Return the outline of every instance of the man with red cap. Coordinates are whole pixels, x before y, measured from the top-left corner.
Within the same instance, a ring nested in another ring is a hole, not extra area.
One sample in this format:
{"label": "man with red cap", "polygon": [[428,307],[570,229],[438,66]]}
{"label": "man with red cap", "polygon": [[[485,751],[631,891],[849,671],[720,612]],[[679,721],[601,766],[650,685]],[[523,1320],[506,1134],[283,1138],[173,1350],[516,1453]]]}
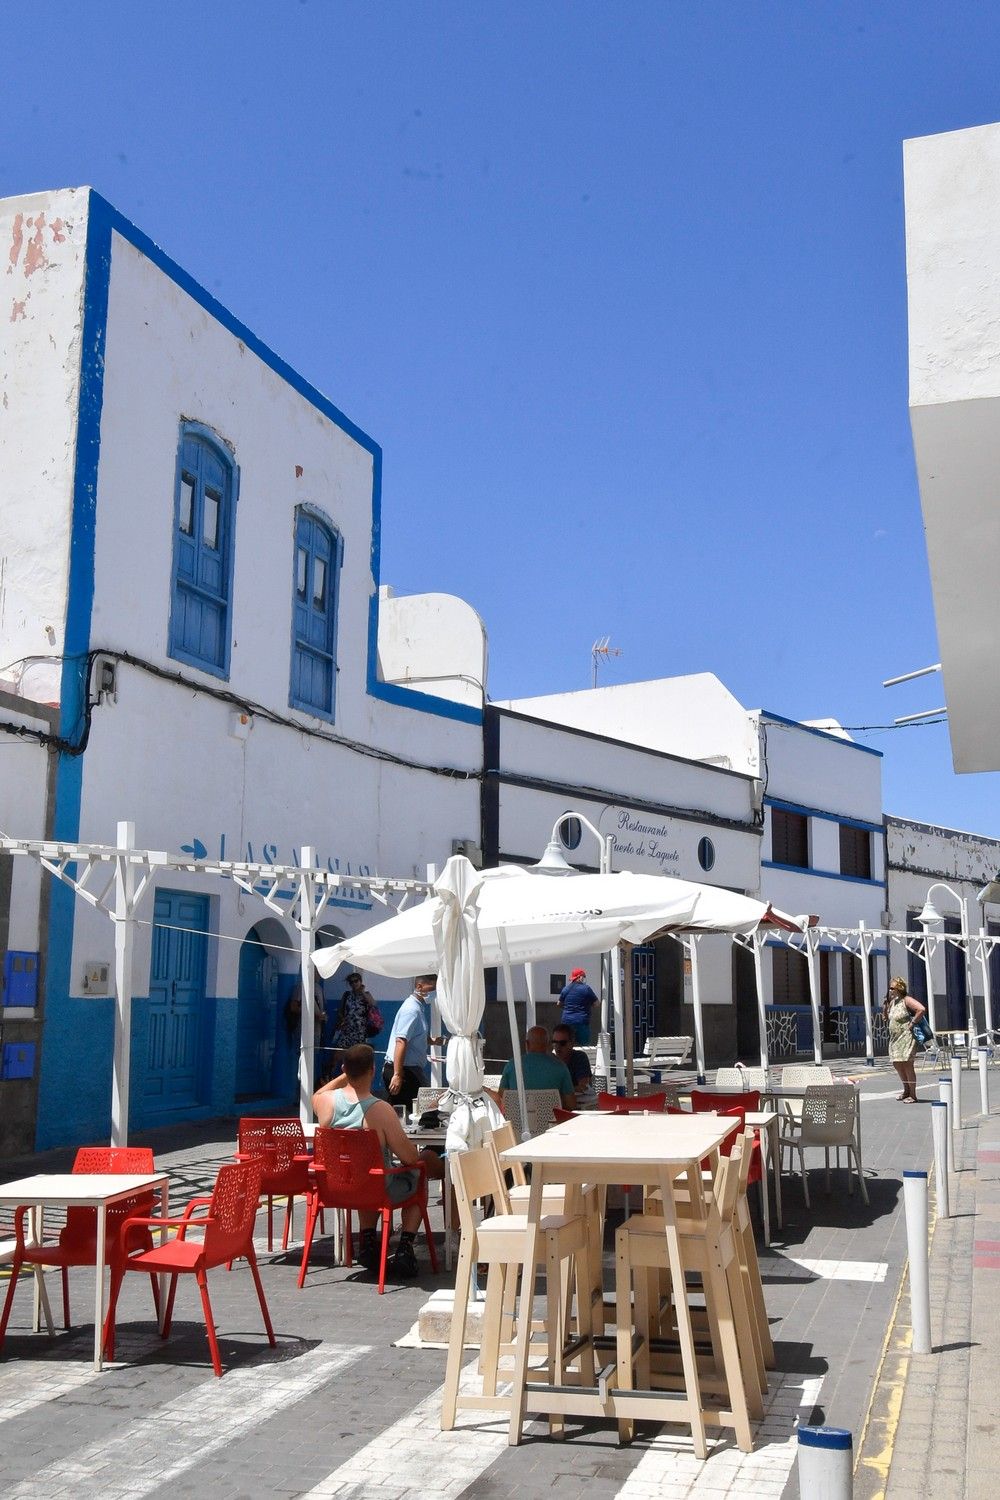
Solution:
{"label": "man with red cap", "polygon": [[585,1046],[590,1044],[590,1010],[598,1001],[598,997],[586,982],[586,972],[580,967],[572,971],[569,984],[564,987],[560,993],[561,1021],[564,1025],[572,1026],[577,1044]]}

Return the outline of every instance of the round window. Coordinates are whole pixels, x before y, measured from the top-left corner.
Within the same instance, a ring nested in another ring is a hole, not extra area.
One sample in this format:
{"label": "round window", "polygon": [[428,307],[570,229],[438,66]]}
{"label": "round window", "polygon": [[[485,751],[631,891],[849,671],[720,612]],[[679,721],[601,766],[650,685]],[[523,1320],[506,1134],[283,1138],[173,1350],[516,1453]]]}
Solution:
{"label": "round window", "polygon": [[570,816],[565,818],[559,825],[559,839],[565,848],[572,851],[579,847],[582,837],[582,826],[579,818]]}
{"label": "round window", "polygon": [[697,852],[699,863],[702,869],[707,872],[713,868],[715,861],[715,851],[714,846],[710,838],[704,837],[699,841]]}

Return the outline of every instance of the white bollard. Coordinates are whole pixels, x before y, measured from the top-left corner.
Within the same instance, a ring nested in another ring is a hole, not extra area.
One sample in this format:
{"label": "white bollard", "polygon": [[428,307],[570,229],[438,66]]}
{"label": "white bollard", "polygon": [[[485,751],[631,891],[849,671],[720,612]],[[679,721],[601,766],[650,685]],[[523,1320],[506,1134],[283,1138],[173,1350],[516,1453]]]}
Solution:
{"label": "white bollard", "polygon": [[952,1090],[952,1113],[951,1122],[953,1130],[959,1130],[962,1126],[961,1070],[961,1059],[953,1056],[950,1062],[950,1067]]}
{"label": "white bollard", "polygon": [[927,1172],[904,1169],[904,1201],[908,1252],[911,1310],[912,1343],[911,1347],[914,1354],[926,1354],[931,1352],[928,1242],[928,1195]]}
{"label": "white bollard", "polygon": [[939,1098],[947,1107],[948,1168],[950,1172],[955,1170],[953,1119],[952,1086],[950,1078],[939,1077]]}
{"label": "white bollard", "polygon": [[989,1097],[988,1066],[988,1057],[985,1048],[980,1047],[978,1055],[979,1083],[980,1087],[981,1113],[984,1117],[990,1113]]}
{"label": "white bollard", "polygon": [[851,1433],[844,1429],[821,1426],[810,1427],[800,1426],[798,1430],[798,1464],[799,1494],[809,1500],[850,1500],[853,1495],[853,1449]]}
{"label": "white bollard", "polygon": [[944,1101],[932,1101],[932,1125],[937,1211],[938,1217],[950,1218],[950,1187],[948,1173],[948,1139],[947,1106]]}

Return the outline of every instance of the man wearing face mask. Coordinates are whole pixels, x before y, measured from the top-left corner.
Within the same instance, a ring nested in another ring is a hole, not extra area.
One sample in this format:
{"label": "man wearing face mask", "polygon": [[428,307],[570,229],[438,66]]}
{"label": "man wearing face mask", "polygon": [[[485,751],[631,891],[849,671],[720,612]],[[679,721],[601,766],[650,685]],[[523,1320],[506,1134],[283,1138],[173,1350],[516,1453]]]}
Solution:
{"label": "man wearing face mask", "polygon": [[425,1086],[429,1043],[439,1044],[443,1038],[429,1038],[428,1000],[436,987],[436,975],[423,975],[416,979],[411,993],[398,1010],[389,1035],[383,1072],[383,1082],[392,1105],[405,1105],[408,1110],[421,1087]]}

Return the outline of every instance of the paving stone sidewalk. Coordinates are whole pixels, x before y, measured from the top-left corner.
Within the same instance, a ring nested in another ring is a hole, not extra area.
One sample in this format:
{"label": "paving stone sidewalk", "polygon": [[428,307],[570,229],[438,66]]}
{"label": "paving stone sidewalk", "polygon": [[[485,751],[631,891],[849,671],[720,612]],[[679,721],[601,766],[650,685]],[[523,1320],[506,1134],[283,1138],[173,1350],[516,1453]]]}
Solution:
{"label": "paving stone sidewalk", "polygon": [[[913,1355],[908,1281],[903,1284],[872,1401],[871,1419],[860,1454],[855,1486],[855,1500],[911,1500],[931,1494],[939,1500],[992,1500],[1000,1487],[996,1475],[996,1444],[1000,1382],[1000,1317],[997,1304],[1000,1266],[1000,1116],[981,1117],[978,1072],[962,1074],[963,1127],[956,1135],[956,1171],[950,1177],[950,1217],[933,1218],[930,1251],[931,1354]],[[1000,1070],[990,1069],[990,1087],[996,1103],[1000,1103]]]}
{"label": "paving stone sidewalk", "polygon": [[[156,1337],[148,1286],[125,1284],[120,1319],[119,1363],[97,1376],[87,1362],[93,1328],[85,1324],[52,1340],[30,1332],[30,1288],[20,1289],[0,1371],[0,1491],[7,1497],[180,1497],[208,1492],[217,1500],[308,1496],[502,1500],[575,1493],[640,1500],[660,1495],[794,1497],[795,1422],[825,1420],[860,1433],[895,1304],[905,1253],[901,1208],[901,1170],[928,1164],[930,1110],[896,1105],[893,1077],[879,1071],[863,1085],[864,1157],[871,1207],[846,1194],[842,1172],[827,1197],[821,1170],[812,1170],[813,1208],[807,1214],[797,1174],[785,1178],[786,1222],[761,1264],[779,1364],[753,1456],[739,1455],[730,1443],[717,1443],[708,1463],[698,1465],[678,1431],[645,1426],[634,1444],[619,1449],[614,1431],[595,1423],[569,1423],[562,1443],[534,1426],[520,1448],[507,1449],[504,1421],[470,1412],[455,1433],[441,1434],[438,1421],[445,1356],[442,1351],[399,1346],[431,1289],[448,1284],[446,1275],[390,1286],[381,1299],[367,1274],[334,1265],[328,1242],[319,1245],[303,1291],[295,1288],[300,1250],[261,1256],[263,1279],[278,1337],[277,1351],[267,1349],[247,1268],[209,1278],[226,1374],[220,1382],[211,1375],[195,1290],[181,1285],[172,1338],[165,1345]],[[235,1122],[218,1121],[153,1137],[158,1162],[171,1176],[173,1208],[210,1186],[218,1164],[232,1151]],[[63,1167],[73,1153],[51,1153],[26,1163],[4,1163],[4,1178]],[[92,1272],[71,1273],[73,1305],[83,1319],[92,1305]]]}

